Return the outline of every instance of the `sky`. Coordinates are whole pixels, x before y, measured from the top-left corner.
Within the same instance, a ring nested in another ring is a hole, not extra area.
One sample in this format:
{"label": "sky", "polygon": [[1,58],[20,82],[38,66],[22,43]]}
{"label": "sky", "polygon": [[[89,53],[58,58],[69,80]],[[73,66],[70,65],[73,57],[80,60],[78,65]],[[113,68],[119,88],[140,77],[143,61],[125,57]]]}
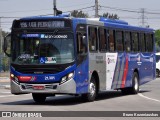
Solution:
{"label": "sky", "polygon": [[[108,12],[112,14],[116,14],[121,18],[119,19],[124,20],[128,22],[129,24],[137,26],[141,26],[142,24],[142,12],[140,12],[143,7],[145,12],[144,14],[144,18],[145,26],[149,25],[150,27],[151,28],[156,29],[160,29],[160,0],[99,0],[99,15],[101,15],[106,12]],[[22,17],[32,16],[43,15],[53,14],[53,0],[0,0],[0,16],[1,26],[2,30],[6,31],[10,31],[11,26],[12,22],[14,19],[18,19]],[[82,11],[89,14],[89,17],[94,17],[94,8],[95,0],[57,0],[57,8],[62,11],[65,12],[84,8],[89,7],[88,9],[83,9]],[[11,17],[12,18],[7,18],[7,17]]]}

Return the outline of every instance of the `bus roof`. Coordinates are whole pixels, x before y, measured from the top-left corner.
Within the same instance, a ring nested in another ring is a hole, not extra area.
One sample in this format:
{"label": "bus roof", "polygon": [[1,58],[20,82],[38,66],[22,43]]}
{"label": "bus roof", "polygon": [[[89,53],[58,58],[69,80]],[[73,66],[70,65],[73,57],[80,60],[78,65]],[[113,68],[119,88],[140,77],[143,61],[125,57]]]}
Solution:
{"label": "bus roof", "polygon": [[130,25],[125,21],[119,20],[108,19],[103,17],[97,18],[75,18],[61,15],[59,16],[37,16],[22,18],[19,20],[40,20],[55,19],[70,19],[74,21],[76,23],[80,23],[82,22],[83,24],[98,25],[105,26],[117,29],[123,29],[136,31],[136,30],[148,32],[154,32],[154,29],[149,28],[145,28],[136,26]]}

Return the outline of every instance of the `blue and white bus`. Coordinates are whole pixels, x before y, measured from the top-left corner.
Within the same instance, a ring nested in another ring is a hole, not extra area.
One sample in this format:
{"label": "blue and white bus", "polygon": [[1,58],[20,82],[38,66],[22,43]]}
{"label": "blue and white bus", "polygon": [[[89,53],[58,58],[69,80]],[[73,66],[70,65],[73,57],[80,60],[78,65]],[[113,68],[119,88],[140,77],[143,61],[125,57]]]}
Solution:
{"label": "blue and white bus", "polygon": [[24,18],[14,21],[12,27],[11,34],[5,37],[4,46],[4,51],[11,59],[10,71],[11,73],[10,77],[11,81],[11,93],[16,95],[32,93],[33,98],[35,102],[45,102],[46,97],[58,94],[81,95],[83,99],[90,101],[94,101],[99,91],[116,90],[120,90],[125,94],[137,94],[139,91],[139,86],[155,79],[156,67],[155,51],[154,30],[149,28],[143,28],[129,25],[127,22],[119,20],[112,20],[101,17],[102,18],[73,18],[60,15],[62,16],[44,16]]}

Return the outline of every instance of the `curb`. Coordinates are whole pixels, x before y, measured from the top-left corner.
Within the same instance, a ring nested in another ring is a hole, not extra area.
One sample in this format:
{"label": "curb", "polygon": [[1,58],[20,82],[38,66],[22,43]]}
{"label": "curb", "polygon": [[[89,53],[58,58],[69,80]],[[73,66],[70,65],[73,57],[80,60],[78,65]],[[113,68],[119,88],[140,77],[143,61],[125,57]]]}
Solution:
{"label": "curb", "polygon": [[0,83],[6,82],[10,82],[10,79],[7,77],[0,77]]}
{"label": "curb", "polygon": [[10,85],[5,85],[5,89],[9,89],[10,91]]}

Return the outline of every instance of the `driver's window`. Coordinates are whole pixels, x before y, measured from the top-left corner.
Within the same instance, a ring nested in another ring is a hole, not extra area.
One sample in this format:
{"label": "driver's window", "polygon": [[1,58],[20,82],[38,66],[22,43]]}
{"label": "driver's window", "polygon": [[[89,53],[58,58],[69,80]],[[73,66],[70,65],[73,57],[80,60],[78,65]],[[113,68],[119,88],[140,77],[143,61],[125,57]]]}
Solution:
{"label": "driver's window", "polygon": [[87,38],[86,40],[86,34],[85,34],[78,32],[77,33],[77,53],[79,54],[83,54],[87,53],[87,47],[86,42]]}
{"label": "driver's window", "polygon": [[81,24],[77,26],[76,31],[76,37],[77,51],[77,63],[78,65],[82,63],[87,57],[87,53],[88,49],[87,44],[88,46],[87,42],[86,29],[86,25],[82,24]]}

